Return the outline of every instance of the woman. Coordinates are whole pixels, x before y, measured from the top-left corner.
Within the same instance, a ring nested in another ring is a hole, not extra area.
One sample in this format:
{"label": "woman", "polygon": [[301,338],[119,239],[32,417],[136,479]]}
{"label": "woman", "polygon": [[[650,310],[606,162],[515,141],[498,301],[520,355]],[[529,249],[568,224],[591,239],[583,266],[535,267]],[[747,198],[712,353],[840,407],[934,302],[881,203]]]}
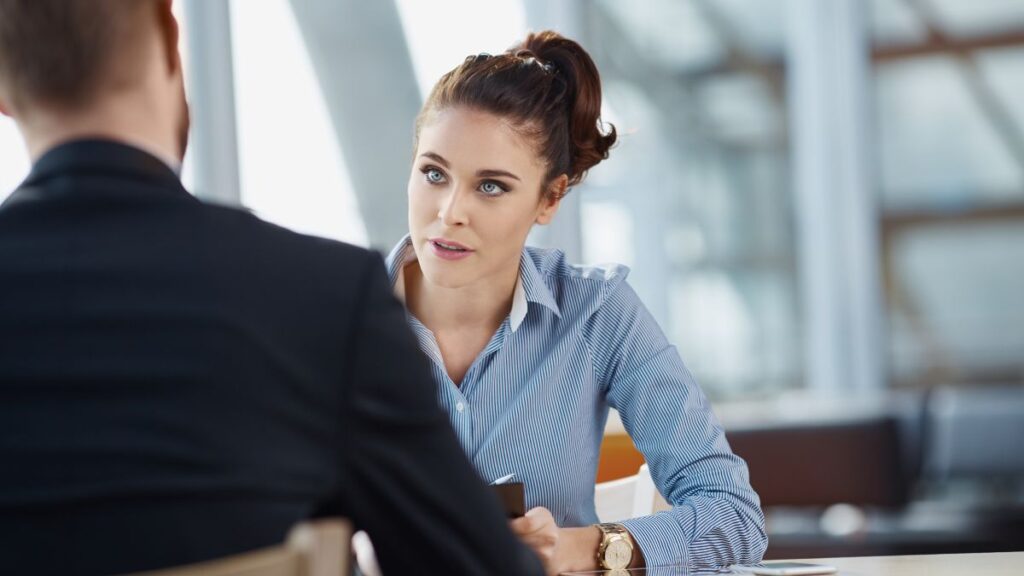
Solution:
{"label": "woman", "polygon": [[[410,234],[390,253],[388,265],[396,294],[406,303],[411,324],[439,382],[439,396],[463,446],[486,481],[512,474],[526,485],[528,516],[512,521],[512,528],[546,560],[550,572],[642,565],[720,565],[759,561],[766,545],[764,519],[743,461],[732,454],[706,399],[676,352],[626,281],[625,267],[586,268],[569,265],[561,252],[524,247],[532,225],[550,223],[569,188],[581,182],[588,169],[606,158],[617,134],[600,130],[601,89],[598,73],[590,57],[575,41],[544,31],[503,54],[473,56],[440,79],[427,100],[416,123],[416,151],[408,189]],[[647,460],[658,487],[673,506],[670,511],[598,527],[593,500],[598,454],[609,407],[617,408],[630,435]]]}

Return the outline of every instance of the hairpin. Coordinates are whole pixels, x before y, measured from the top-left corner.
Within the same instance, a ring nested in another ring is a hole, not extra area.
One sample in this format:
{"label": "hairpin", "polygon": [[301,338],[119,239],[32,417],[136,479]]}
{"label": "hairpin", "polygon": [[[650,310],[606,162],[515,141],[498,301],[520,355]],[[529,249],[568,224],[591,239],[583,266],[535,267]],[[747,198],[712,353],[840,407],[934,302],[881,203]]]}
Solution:
{"label": "hairpin", "polygon": [[535,56],[527,52],[525,53],[519,53],[515,55],[522,59],[522,62],[526,65],[531,65],[535,64],[547,73],[553,73],[555,69],[554,65],[549,62],[543,62]]}

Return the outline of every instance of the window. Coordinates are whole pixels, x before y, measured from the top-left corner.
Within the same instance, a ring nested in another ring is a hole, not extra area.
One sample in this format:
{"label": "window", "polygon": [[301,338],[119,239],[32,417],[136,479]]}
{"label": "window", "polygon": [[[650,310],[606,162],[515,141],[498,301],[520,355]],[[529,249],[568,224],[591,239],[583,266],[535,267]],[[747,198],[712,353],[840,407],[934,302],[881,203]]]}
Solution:
{"label": "window", "polygon": [[0,203],[24,180],[28,174],[30,165],[27,151],[13,121],[6,117],[0,117]]}
{"label": "window", "polygon": [[366,233],[325,104],[296,23],[287,0],[246,0],[231,2],[239,155],[242,203],[263,218],[298,231],[365,245]]}
{"label": "window", "polygon": [[602,73],[609,115],[615,118],[621,139],[608,161],[596,167],[581,194],[585,261],[617,261],[635,264],[629,279],[709,394],[717,398],[773,393],[801,385],[800,330],[788,170],[785,79],[778,62],[784,50],[783,0],[708,2],[655,1],[629,4],[612,0],[587,3],[585,45],[590,48]]}
{"label": "window", "polygon": [[397,4],[422,95],[426,95],[441,76],[462,62],[467,55],[484,52],[498,55],[526,35],[525,15],[521,1],[497,0],[482,2],[471,0],[451,0],[424,2],[420,0],[398,0]]}
{"label": "window", "polygon": [[897,386],[923,388],[937,385],[1020,382],[1024,379],[1024,305],[1019,296],[1024,293],[1024,103],[1018,95],[1024,90],[1024,4],[1012,1],[964,2],[940,0],[925,4],[882,0],[875,2],[877,24],[890,32],[876,35],[873,48],[882,212],[880,216],[887,306],[891,381]]}

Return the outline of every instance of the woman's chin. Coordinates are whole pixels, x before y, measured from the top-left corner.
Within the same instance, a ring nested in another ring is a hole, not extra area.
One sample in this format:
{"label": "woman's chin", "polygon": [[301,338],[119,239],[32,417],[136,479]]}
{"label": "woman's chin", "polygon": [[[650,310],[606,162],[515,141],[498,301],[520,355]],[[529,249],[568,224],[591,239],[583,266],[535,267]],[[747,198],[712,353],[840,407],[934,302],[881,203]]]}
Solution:
{"label": "woman's chin", "polygon": [[425,279],[431,284],[440,288],[453,289],[460,288],[466,286],[470,280],[469,275],[467,270],[454,270],[451,262],[440,260],[428,262],[421,261],[421,271]]}

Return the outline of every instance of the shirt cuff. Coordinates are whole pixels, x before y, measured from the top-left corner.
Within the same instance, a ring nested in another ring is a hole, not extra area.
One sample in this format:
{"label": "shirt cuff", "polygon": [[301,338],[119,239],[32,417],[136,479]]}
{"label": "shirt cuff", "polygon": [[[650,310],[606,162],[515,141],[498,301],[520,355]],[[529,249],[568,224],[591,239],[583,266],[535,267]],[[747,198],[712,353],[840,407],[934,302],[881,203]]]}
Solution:
{"label": "shirt cuff", "polygon": [[663,566],[689,566],[689,552],[688,539],[683,526],[695,524],[694,511],[691,507],[681,506],[669,511],[660,512],[652,515],[631,519],[620,522],[630,533],[643,555],[646,567]]}

